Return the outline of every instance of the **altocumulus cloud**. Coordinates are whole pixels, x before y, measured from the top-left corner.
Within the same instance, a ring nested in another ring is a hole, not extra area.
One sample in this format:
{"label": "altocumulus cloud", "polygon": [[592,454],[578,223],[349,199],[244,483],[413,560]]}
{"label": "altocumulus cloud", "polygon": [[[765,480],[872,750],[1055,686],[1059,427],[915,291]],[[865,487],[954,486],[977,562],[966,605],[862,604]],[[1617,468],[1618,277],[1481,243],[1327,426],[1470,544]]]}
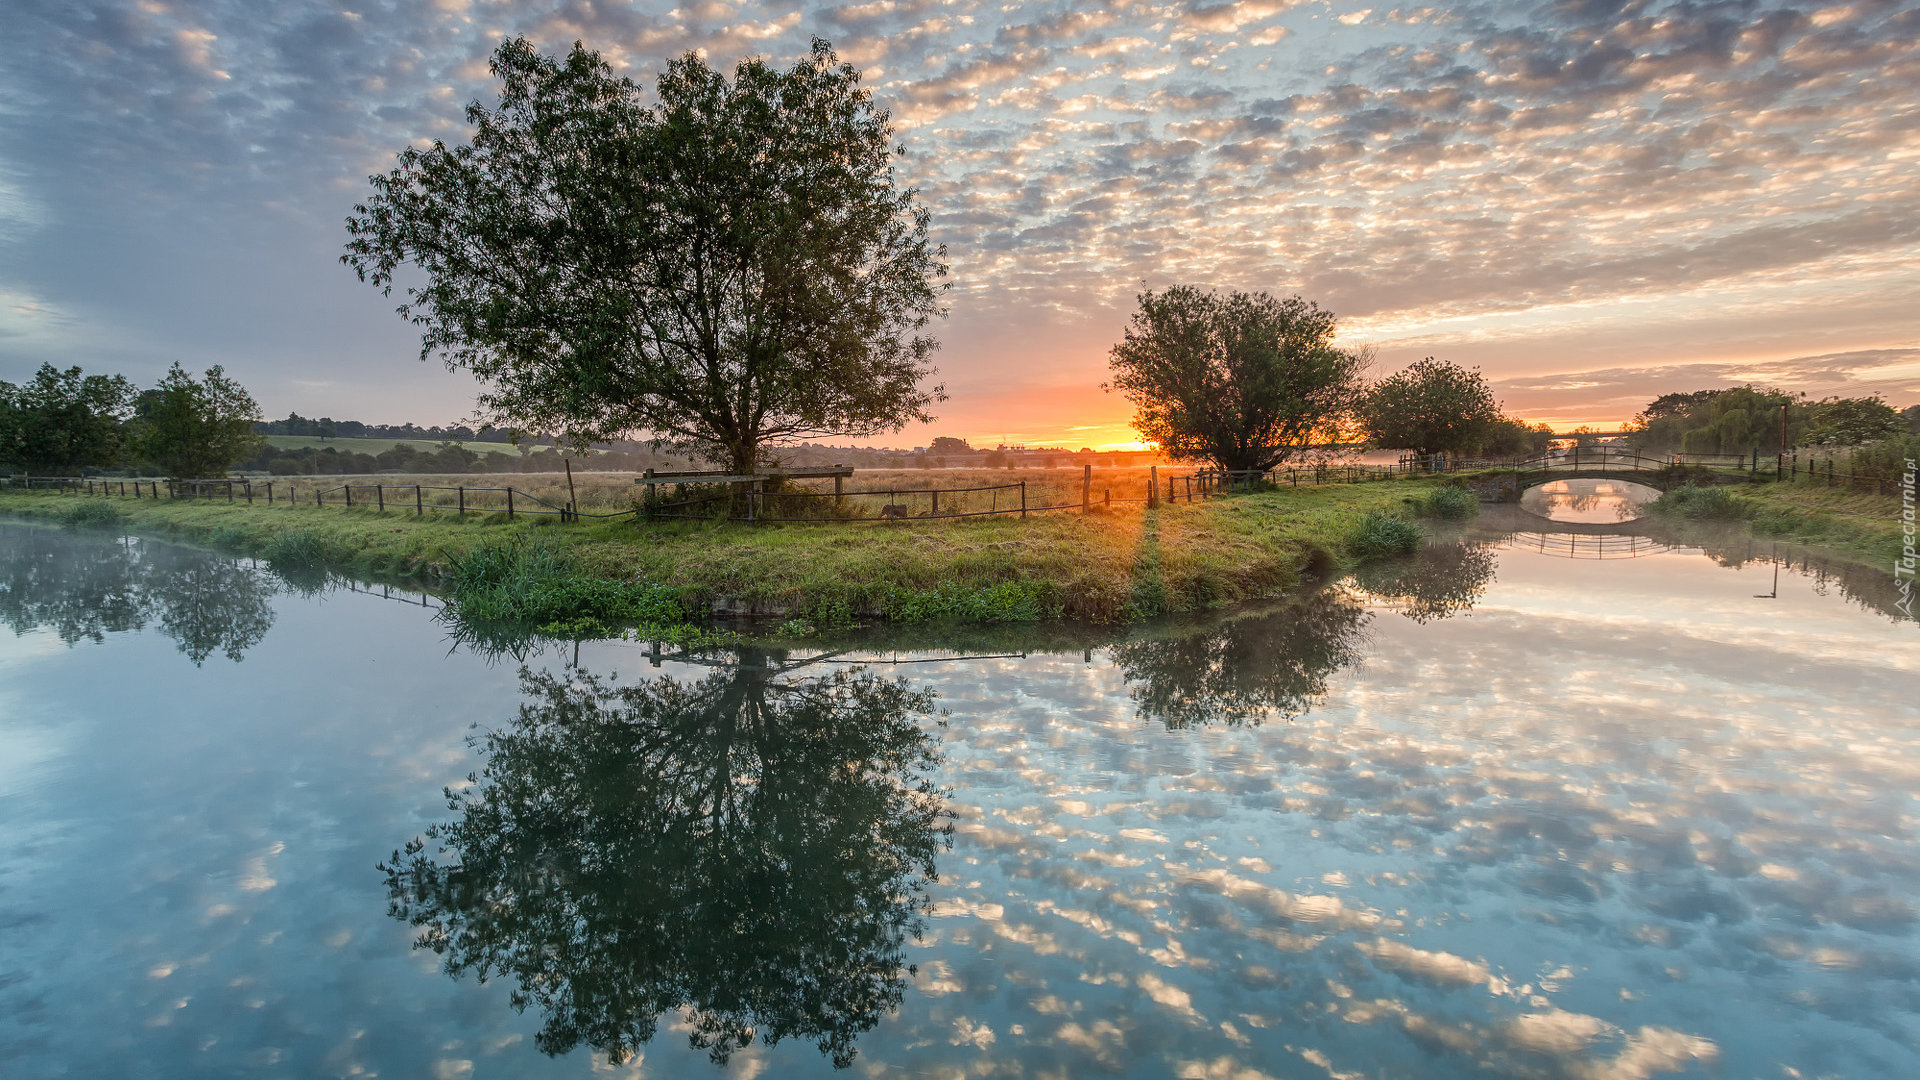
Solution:
{"label": "altocumulus cloud", "polygon": [[[28,3],[9,14],[10,58],[0,82],[0,377],[16,378],[40,360],[103,357],[139,372],[176,359],[226,360],[261,384],[269,403],[313,409],[315,368],[347,383],[412,378],[445,414],[464,408],[465,385],[403,362],[413,349],[405,328],[335,265],[340,221],[370,174],[410,140],[464,136],[463,105],[492,93],[484,61],[502,37],[522,33],[552,51],[583,40],[644,83],[669,55],[698,48],[722,66],[748,54],[790,59],[818,34],[860,67],[901,128],[907,165],[952,253],[957,283],[944,363],[957,425],[1051,432],[1013,400],[1023,390],[1093,384],[1134,290],[1173,281],[1305,292],[1332,306],[1391,359],[1437,350],[1518,380],[1571,371],[1771,362],[1816,355],[1844,381],[1912,376],[1884,356],[1918,342],[1904,302],[1920,279],[1920,194],[1909,180],[1920,138],[1920,8],[1886,1],[1827,7],[1761,0],[1453,4],[1442,8],[1274,2],[990,5],[976,0],[873,0],[857,3],[282,3]],[[1520,402],[1536,415],[1625,414],[1612,399],[1571,388]]]}

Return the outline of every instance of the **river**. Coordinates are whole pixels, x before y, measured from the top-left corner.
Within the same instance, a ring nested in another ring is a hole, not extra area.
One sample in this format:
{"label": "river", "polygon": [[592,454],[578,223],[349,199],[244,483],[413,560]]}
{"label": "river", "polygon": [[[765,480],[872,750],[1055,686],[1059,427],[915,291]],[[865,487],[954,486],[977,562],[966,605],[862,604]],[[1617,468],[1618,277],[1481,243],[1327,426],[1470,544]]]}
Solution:
{"label": "river", "polygon": [[1262,608],[1105,638],[1083,631],[983,631],[685,655],[624,641],[558,645],[519,659],[453,646],[430,597],[374,586],[283,579],[261,564],[152,542],[0,523],[0,903],[0,1060],[8,1077],[580,1077],[608,1067],[643,1076],[1618,1077],[1875,1077],[1920,1074],[1920,805],[1920,629],[1890,610],[1880,572],[1735,538],[1705,550],[1629,533],[1565,535],[1537,516],[1491,519],[1410,559]]}

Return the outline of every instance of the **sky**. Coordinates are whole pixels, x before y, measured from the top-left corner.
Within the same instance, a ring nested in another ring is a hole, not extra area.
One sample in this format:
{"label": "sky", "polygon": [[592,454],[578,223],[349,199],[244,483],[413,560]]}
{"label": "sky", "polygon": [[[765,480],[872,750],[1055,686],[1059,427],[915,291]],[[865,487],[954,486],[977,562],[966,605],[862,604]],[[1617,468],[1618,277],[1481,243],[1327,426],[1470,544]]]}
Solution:
{"label": "sky", "polygon": [[1656,2],[1472,3],[1414,8],[1314,2],[985,3],[972,0],[874,0],[860,3],[364,2],[98,3],[0,0],[10,48],[0,71],[0,379],[19,381],[45,361],[155,381],[171,363],[224,366],[254,392],[265,412],[434,425],[472,416],[474,382],[419,358],[418,333],[338,261],[350,208],[411,140],[463,140],[465,104],[494,98],[486,57],[514,34],[556,54],[580,40],[646,86],[669,58],[696,48],[723,69],[750,55],[789,64],[818,35],[860,68],[907,150],[900,172],[918,190],[953,269],[937,377],[950,394],[935,422],[870,442],[919,445],[942,433],[990,444],[1103,446],[1131,441],[1129,402],[1099,388],[1139,290],[1176,284],[1302,295],[1340,314],[1342,343],[1373,347],[1378,375],[1430,354],[1482,370],[1513,416],[1611,429],[1660,392],[1755,382],[1813,394],[1881,392],[1897,406],[1920,399],[1920,4],[1893,3]]}

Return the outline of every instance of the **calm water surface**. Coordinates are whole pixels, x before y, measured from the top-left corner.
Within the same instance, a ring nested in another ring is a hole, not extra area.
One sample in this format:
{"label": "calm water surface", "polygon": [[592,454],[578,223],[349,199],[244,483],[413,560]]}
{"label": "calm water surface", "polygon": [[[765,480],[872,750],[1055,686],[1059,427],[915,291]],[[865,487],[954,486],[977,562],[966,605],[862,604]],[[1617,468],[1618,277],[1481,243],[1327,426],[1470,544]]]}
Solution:
{"label": "calm water surface", "polygon": [[758,650],[680,658],[621,641],[551,649],[524,662],[452,648],[430,609],[379,595],[289,584],[265,568],[159,544],[3,525],[0,532],[0,873],[0,1071],[11,1077],[767,1075],[1321,1077],[1872,1077],[1920,1074],[1920,949],[1917,945],[1920,630],[1890,616],[1878,570],[1829,570],[1805,551],[1668,549],[1555,543],[1526,532],[1484,535],[1262,611],[1105,642],[981,637],[953,650]]}

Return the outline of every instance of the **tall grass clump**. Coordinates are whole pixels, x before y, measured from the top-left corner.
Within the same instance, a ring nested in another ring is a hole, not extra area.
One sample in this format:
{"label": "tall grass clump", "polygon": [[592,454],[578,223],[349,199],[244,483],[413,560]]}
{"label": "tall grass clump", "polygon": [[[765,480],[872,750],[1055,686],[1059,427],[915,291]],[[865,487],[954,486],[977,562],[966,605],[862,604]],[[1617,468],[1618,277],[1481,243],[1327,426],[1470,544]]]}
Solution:
{"label": "tall grass clump", "polygon": [[1035,622],[1059,615],[1059,605],[1050,601],[1050,589],[1036,582],[1008,581],[987,586],[967,587],[949,582],[930,590],[896,590],[886,597],[885,614],[892,621],[911,623],[951,619],[985,623],[1012,623]]}
{"label": "tall grass clump", "polygon": [[1476,516],[1480,510],[1478,497],[1466,488],[1455,486],[1435,487],[1414,502],[1415,512],[1425,517],[1454,521],[1465,520]]}
{"label": "tall grass clump", "polygon": [[668,586],[614,581],[589,575],[557,536],[542,536],[481,545],[453,563],[451,597],[456,618],[470,624],[530,626],[547,633],[579,637],[606,635],[618,624],[636,625],[645,634],[676,636],[687,622],[677,591]]}
{"label": "tall grass clump", "polygon": [[103,499],[81,501],[63,513],[60,519],[67,525],[85,528],[112,528],[121,526],[125,519],[120,510],[110,502]]}
{"label": "tall grass clump", "polygon": [[1739,499],[1728,488],[1717,486],[1702,487],[1689,482],[1668,491],[1647,506],[1652,512],[1694,519],[1734,520],[1744,516],[1744,509]]}
{"label": "tall grass clump", "polygon": [[1347,547],[1352,554],[1364,559],[1381,558],[1412,553],[1420,547],[1423,535],[1418,525],[1399,517],[1375,511],[1365,515],[1347,538]]}
{"label": "tall grass clump", "polygon": [[1844,471],[1858,477],[1866,477],[1887,481],[1896,481],[1906,472],[1906,461],[1920,459],[1920,433],[1876,441],[1857,448],[1850,454]]}

